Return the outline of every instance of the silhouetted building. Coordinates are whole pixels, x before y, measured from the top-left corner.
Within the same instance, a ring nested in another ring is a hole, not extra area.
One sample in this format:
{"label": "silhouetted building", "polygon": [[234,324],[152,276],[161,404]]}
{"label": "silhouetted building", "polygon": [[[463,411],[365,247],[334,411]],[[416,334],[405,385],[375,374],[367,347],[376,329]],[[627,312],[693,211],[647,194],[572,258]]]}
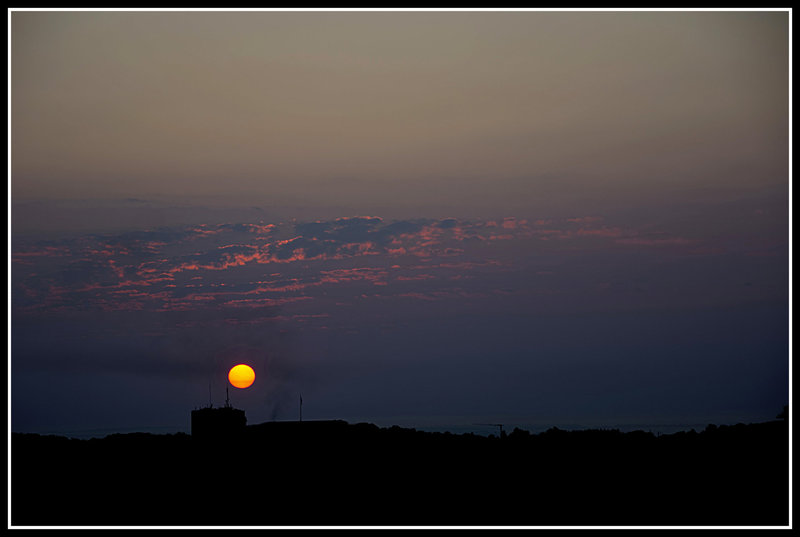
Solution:
{"label": "silhouetted building", "polygon": [[244,431],[246,426],[246,419],[245,412],[227,405],[219,408],[207,407],[191,411],[191,433],[193,437],[202,438],[213,438],[238,434]]}

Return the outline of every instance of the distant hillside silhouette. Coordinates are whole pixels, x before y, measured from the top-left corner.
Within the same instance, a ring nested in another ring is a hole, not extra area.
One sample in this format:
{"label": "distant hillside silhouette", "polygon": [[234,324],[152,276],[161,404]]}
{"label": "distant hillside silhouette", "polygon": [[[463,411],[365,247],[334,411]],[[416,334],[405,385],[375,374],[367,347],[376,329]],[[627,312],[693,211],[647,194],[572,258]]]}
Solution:
{"label": "distant hillside silhouette", "polygon": [[425,525],[788,525],[788,422],[784,420],[757,424],[707,427],[704,431],[655,436],[641,431],[625,433],[614,430],[565,431],[554,428],[536,435],[516,428],[504,437],[422,432],[410,429],[333,421],[322,422],[272,422],[249,426],[236,438],[203,440],[186,435],[118,434],[91,440],[12,433],[12,525]]}

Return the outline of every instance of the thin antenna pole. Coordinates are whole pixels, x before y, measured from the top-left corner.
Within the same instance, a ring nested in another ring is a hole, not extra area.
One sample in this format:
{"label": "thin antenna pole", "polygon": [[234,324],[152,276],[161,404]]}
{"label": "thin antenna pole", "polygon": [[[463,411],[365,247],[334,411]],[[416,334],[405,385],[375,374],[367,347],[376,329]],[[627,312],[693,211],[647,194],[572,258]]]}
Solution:
{"label": "thin antenna pole", "polygon": [[230,407],[229,396],[229,388],[226,384],[226,407]]}

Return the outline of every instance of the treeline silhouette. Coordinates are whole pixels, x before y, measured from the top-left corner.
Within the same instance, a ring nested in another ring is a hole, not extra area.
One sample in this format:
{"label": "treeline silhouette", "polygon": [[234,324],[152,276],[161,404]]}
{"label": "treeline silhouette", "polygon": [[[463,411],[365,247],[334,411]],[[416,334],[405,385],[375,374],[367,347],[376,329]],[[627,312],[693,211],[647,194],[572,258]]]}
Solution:
{"label": "treeline silhouette", "polygon": [[238,435],[202,440],[183,434],[114,434],[99,440],[12,433],[11,525],[249,525],[253,526],[422,525],[491,526],[590,525],[720,525],[724,526],[787,525],[789,518],[789,440],[787,419],[763,423],[708,427],[700,432],[691,431],[659,436],[640,431],[624,433],[617,430],[566,431],[553,428],[537,435],[517,428],[503,437],[424,432],[400,427],[380,428],[372,424],[337,422],[271,422],[247,427]]}

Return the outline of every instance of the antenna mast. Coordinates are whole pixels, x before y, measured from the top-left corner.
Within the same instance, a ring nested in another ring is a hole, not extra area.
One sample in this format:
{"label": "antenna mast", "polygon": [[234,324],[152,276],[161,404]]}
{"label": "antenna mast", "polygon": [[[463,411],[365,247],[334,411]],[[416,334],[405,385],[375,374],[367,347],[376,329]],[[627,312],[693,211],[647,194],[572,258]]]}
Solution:
{"label": "antenna mast", "polygon": [[226,386],[226,407],[229,408],[230,408],[229,395],[229,389],[227,385]]}

